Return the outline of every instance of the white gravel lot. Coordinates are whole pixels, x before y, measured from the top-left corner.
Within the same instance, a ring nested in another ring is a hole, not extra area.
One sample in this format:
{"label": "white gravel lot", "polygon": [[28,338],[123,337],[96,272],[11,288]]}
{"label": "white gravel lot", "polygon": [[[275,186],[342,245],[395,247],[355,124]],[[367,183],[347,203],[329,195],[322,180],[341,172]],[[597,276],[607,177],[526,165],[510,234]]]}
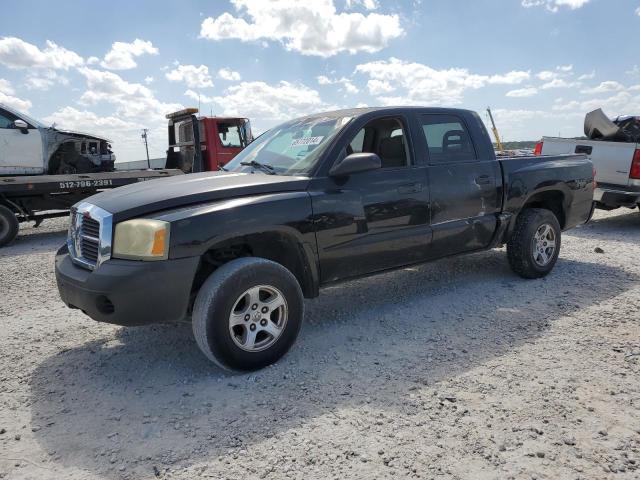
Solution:
{"label": "white gravel lot", "polygon": [[94,322],[77,311],[68,310],[58,299],[53,270],[54,251],[64,241],[66,220],[47,221],[38,229],[26,228],[13,245],[0,251],[0,479],[127,479],[262,478],[335,479],[360,478],[497,479],[640,479],[640,213],[623,210],[597,213],[592,224],[565,233],[559,263],[548,278],[526,282],[510,272],[504,251],[496,250],[443,261],[365,279],[324,290],[320,298],[307,302],[306,323],[293,350],[276,365],[252,374],[227,374],[210,365],[198,350],[188,325],[123,328]]}

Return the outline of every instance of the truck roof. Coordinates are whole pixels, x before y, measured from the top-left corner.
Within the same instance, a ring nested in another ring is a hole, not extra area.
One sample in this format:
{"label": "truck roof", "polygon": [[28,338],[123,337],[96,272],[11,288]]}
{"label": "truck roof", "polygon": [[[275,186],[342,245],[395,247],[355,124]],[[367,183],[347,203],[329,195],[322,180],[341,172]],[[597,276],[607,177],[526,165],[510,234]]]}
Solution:
{"label": "truck roof", "polygon": [[476,113],[466,109],[447,108],[420,106],[385,106],[383,107],[364,107],[344,109],[316,113],[309,115],[299,117],[300,119],[305,118],[327,117],[331,118],[348,117],[346,116],[356,117],[375,112],[380,112],[399,113],[405,111],[428,111],[429,113],[440,114],[453,114],[458,113],[463,114]]}

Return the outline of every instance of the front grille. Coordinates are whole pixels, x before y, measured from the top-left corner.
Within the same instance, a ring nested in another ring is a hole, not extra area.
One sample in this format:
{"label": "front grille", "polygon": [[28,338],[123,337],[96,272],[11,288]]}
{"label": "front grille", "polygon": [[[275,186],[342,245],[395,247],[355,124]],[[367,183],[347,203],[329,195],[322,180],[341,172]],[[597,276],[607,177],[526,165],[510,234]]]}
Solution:
{"label": "front grille", "polygon": [[98,259],[99,243],[91,239],[85,238],[81,238],[81,255],[84,259],[89,260],[92,264],[96,264]]}
{"label": "front grille", "polygon": [[98,239],[99,237],[99,233],[100,223],[90,217],[86,216],[82,220],[81,231],[82,235],[89,236]]}
{"label": "front grille", "polygon": [[84,202],[71,209],[71,223],[69,231],[68,242],[69,251],[72,259],[77,265],[93,270],[104,261],[110,258],[111,248],[111,239],[112,217],[110,213],[93,205]]}

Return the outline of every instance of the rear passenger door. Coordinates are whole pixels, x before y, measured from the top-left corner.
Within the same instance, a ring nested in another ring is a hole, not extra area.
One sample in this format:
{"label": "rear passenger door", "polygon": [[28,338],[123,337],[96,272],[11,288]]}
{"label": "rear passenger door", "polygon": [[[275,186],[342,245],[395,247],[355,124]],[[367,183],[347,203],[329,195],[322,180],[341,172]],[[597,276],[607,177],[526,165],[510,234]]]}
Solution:
{"label": "rear passenger door", "polygon": [[456,115],[442,114],[428,114],[420,117],[425,144],[427,150],[429,187],[431,198],[431,224],[433,231],[433,240],[430,250],[430,257],[434,258],[484,248],[490,244],[497,225],[497,214],[500,208],[499,187],[501,183],[501,175],[498,163],[494,158],[478,158],[477,150],[464,120]]}

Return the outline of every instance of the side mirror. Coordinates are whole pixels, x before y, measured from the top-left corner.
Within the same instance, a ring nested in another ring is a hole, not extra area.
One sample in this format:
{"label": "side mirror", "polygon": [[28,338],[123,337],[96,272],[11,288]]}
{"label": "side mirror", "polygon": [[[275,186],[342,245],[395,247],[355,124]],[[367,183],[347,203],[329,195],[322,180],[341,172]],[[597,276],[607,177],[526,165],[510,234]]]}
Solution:
{"label": "side mirror", "polygon": [[16,119],[13,123],[13,124],[15,128],[20,130],[23,134],[27,134],[28,132],[28,125],[25,121],[20,119]]}
{"label": "side mirror", "polygon": [[375,170],[381,168],[381,159],[376,153],[363,152],[361,153],[354,153],[347,156],[338,164],[333,166],[329,172],[329,176],[334,177],[338,177],[347,176],[352,174]]}

